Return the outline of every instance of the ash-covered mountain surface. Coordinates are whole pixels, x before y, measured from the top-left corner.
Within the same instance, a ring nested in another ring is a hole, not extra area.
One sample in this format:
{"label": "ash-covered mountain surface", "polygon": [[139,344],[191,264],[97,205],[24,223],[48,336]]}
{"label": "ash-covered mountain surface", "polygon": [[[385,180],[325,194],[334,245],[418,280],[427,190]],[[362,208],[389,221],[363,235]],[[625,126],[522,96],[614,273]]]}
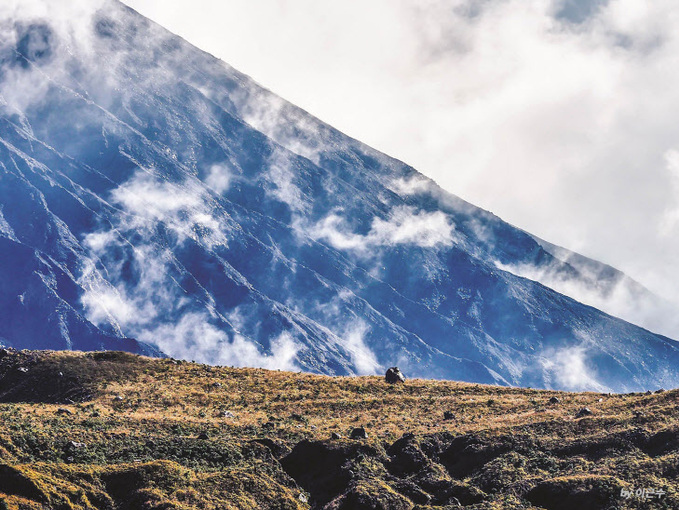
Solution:
{"label": "ash-covered mountain surface", "polygon": [[[117,348],[226,365],[248,365],[336,374],[374,373],[397,364],[407,375],[539,387],[627,391],[679,385],[679,346],[673,341],[589,307],[518,274],[528,266],[563,281],[598,283],[590,275],[606,273],[606,289],[625,276],[590,260],[596,271],[585,274],[582,264],[571,264],[548,244],[447,193],[413,169],[346,136],[258,86],[255,82],[114,0],[87,2],[46,2],[0,8],[0,343],[20,348],[86,349]],[[643,288],[634,296],[652,299]]]}

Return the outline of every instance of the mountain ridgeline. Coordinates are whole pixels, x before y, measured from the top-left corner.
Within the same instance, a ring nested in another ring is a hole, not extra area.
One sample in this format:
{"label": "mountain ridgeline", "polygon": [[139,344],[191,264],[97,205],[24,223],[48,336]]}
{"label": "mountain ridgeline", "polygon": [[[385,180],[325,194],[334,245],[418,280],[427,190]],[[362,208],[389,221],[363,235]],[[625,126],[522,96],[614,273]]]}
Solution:
{"label": "mountain ridgeline", "polygon": [[[34,5],[0,21],[0,343],[17,348],[98,350],[111,349],[184,358],[212,364],[257,366],[331,374],[372,374],[396,364],[409,376],[574,390],[625,391],[679,386],[679,344],[590,307],[510,270],[529,267],[578,283],[597,274],[608,287],[626,277],[616,270],[583,258],[571,264],[559,249],[446,192],[413,169],[350,138],[257,85],[252,80],[114,0]],[[639,286],[638,299],[653,298]]]}

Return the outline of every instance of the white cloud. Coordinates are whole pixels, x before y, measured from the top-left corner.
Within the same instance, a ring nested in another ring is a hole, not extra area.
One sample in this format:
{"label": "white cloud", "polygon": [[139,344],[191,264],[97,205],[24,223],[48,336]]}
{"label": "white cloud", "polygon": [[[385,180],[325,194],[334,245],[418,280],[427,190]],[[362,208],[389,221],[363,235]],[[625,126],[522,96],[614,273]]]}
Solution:
{"label": "white cloud", "polygon": [[450,246],[455,242],[454,227],[451,218],[441,211],[428,212],[416,210],[413,206],[400,206],[393,209],[385,220],[375,216],[372,222],[370,231],[364,235],[354,233],[349,230],[344,219],[336,214],[331,214],[310,228],[304,229],[312,238],[326,241],[334,247],[343,250],[356,250],[360,252],[376,247],[409,244],[423,247]]}
{"label": "white cloud", "polygon": [[664,214],[661,218],[658,226],[661,236],[670,236],[676,233],[677,226],[679,225],[679,152],[673,149],[667,151],[665,154],[666,167],[671,179],[671,186],[674,192],[675,200],[668,207]]}
{"label": "white cloud", "polygon": [[[121,206],[126,214],[125,227],[130,230],[135,229],[147,230],[161,223],[175,233],[180,244],[190,238],[210,248],[221,245],[225,247],[228,243],[229,222],[217,209],[204,189],[196,182],[187,180],[182,184],[166,181],[140,170],[132,178],[115,189],[111,195],[113,201]],[[95,232],[86,242],[96,244],[101,233]]]}
{"label": "white cloud", "polygon": [[343,342],[342,347],[346,349],[349,353],[353,364],[358,375],[373,375],[381,372],[381,367],[375,355],[365,343],[364,338],[369,331],[369,326],[363,321],[357,320],[354,324],[347,328],[342,337]]}
{"label": "white cloud", "polygon": [[233,178],[233,175],[228,166],[223,164],[216,164],[211,167],[209,172],[205,179],[205,183],[217,194],[222,194],[229,189]]}
{"label": "white cloud", "polygon": [[208,317],[201,313],[185,313],[177,322],[163,324],[154,329],[143,331],[139,337],[140,340],[155,344],[164,352],[173,357],[194,360],[203,363],[231,366],[245,366],[271,369],[292,370],[298,369],[295,359],[300,347],[289,334],[284,332],[271,341],[270,354],[262,353],[259,347],[251,341],[238,334],[229,335],[211,324]]}
{"label": "white cloud", "polygon": [[[315,163],[319,163],[319,156],[322,149],[326,149],[323,138],[317,136],[317,127],[312,120],[291,110],[286,100],[263,89],[255,88],[242,88],[240,96],[237,91],[230,99],[236,104],[244,121],[285,147],[289,151],[308,159]],[[294,119],[294,123],[297,129],[294,136],[289,136],[290,123],[284,120],[288,117]]]}
{"label": "white cloud", "polygon": [[542,353],[541,364],[548,381],[552,381],[552,386],[569,391],[610,391],[607,387],[597,381],[595,369],[588,360],[588,352],[585,346],[579,345],[559,348],[549,349]]}
{"label": "white cloud", "polygon": [[432,188],[432,184],[430,180],[423,176],[419,175],[415,175],[407,179],[405,178],[398,178],[391,181],[386,185],[394,192],[401,195],[413,195],[425,192],[431,192]]}
{"label": "white cloud", "polygon": [[297,170],[291,167],[293,163],[288,156],[282,150],[274,150],[274,152],[268,161],[268,168],[263,177],[265,181],[265,190],[273,197],[279,201],[286,204],[294,213],[301,213],[307,211],[310,206],[310,199],[306,198],[298,186],[294,182],[298,172]]}
{"label": "white cloud", "polygon": [[524,278],[538,282],[576,300],[654,332],[673,338],[679,338],[679,319],[676,306],[666,301],[651,295],[636,282],[626,277],[614,282],[597,280],[597,275],[589,275],[584,271],[581,276],[575,277],[563,271],[563,266],[557,263],[539,268],[529,264],[507,265],[496,262],[498,268]]}

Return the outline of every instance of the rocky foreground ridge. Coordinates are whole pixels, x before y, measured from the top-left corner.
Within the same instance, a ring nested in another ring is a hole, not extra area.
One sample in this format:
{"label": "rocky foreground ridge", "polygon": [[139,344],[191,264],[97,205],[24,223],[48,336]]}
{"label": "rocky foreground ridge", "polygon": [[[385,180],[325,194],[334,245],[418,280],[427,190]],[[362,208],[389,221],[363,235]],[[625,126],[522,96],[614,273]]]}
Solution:
{"label": "rocky foreground ridge", "polygon": [[[382,377],[331,377],[256,369],[220,368],[166,359],[154,359],[114,352],[85,353],[0,350],[0,508],[21,509],[246,509],[443,509],[458,508],[489,509],[542,508],[547,509],[678,508],[679,439],[677,390],[630,394],[567,393],[414,379],[390,385]],[[654,493],[637,494],[637,489],[653,489]]]}

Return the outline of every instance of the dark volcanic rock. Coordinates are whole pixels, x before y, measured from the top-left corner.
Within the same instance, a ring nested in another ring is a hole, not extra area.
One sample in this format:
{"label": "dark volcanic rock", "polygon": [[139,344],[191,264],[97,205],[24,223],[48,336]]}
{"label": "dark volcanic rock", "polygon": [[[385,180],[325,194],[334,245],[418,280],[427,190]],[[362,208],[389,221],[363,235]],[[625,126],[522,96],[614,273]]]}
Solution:
{"label": "dark volcanic rock", "polygon": [[390,384],[404,383],[406,379],[398,367],[392,367],[387,370],[385,377],[385,381]]}
{"label": "dark volcanic rock", "polygon": [[539,483],[525,495],[525,499],[534,505],[549,510],[570,510],[574,509],[585,510],[596,510],[612,508],[615,504],[620,502],[620,493],[622,486],[616,478],[604,476],[592,476],[590,477],[574,477],[543,481]]}
{"label": "dark volcanic rock", "polygon": [[367,432],[364,427],[357,427],[352,430],[350,436],[351,439],[367,439],[368,435]]}
{"label": "dark volcanic rock", "polygon": [[376,481],[364,481],[350,487],[348,491],[335,500],[326,505],[324,510],[411,510],[413,506],[412,502],[404,496],[388,488]]}
{"label": "dark volcanic rock", "polygon": [[279,459],[284,456],[290,453],[291,449],[287,445],[281,441],[276,440],[269,438],[259,438],[251,441],[251,443],[261,444],[265,447],[270,451],[274,458]]}
{"label": "dark volcanic rock", "polygon": [[392,485],[395,490],[409,499],[416,504],[426,505],[432,502],[432,496],[420,488],[415,481],[407,480],[396,480]]}
{"label": "dark volcanic rock", "polygon": [[0,493],[17,496],[42,503],[48,503],[47,496],[39,485],[20,470],[11,466],[0,464]]}
{"label": "dark volcanic rock", "polygon": [[392,473],[399,475],[410,474],[420,472],[426,467],[430,465],[431,461],[421,449],[417,438],[411,434],[406,434],[394,443],[387,449],[387,453],[390,457],[389,468]]}
{"label": "dark volcanic rock", "polygon": [[558,397],[554,396],[549,399],[549,404],[553,404],[552,405],[561,403],[561,401]]}
{"label": "dark volcanic rock", "polygon": [[[82,402],[91,399],[94,389],[89,382],[90,374],[86,374],[87,370],[81,370],[77,363],[65,368],[61,366],[58,360],[49,358],[46,354],[33,351],[18,352],[8,350],[9,354],[4,357],[0,357],[0,402],[5,403],[28,402],[35,403],[39,402],[53,404],[71,404],[75,402]],[[86,365],[89,360],[81,360]]]}
{"label": "dark volcanic rock", "polygon": [[679,450],[679,428],[674,428],[660,431],[651,436],[643,447],[644,450],[652,457],[665,454],[671,451],[675,451]]}
{"label": "dark volcanic rock", "polygon": [[304,440],[297,444],[290,454],[281,459],[281,464],[286,472],[301,486],[310,493],[314,503],[321,506],[346,492],[355,473],[352,469],[352,462],[360,458],[369,458],[384,459],[384,455],[372,446],[357,442],[319,441],[312,441]]}
{"label": "dark volcanic rock", "polygon": [[583,407],[583,408],[579,410],[575,417],[576,419],[588,416],[590,416],[594,413],[587,407]]}
{"label": "dark volcanic rock", "polygon": [[472,473],[493,459],[515,448],[511,441],[507,438],[497,441],[493,441],[471,433],[454,438],[446,449],[439,456],[441,462],[452,476],[458,478],[464,478]]}

